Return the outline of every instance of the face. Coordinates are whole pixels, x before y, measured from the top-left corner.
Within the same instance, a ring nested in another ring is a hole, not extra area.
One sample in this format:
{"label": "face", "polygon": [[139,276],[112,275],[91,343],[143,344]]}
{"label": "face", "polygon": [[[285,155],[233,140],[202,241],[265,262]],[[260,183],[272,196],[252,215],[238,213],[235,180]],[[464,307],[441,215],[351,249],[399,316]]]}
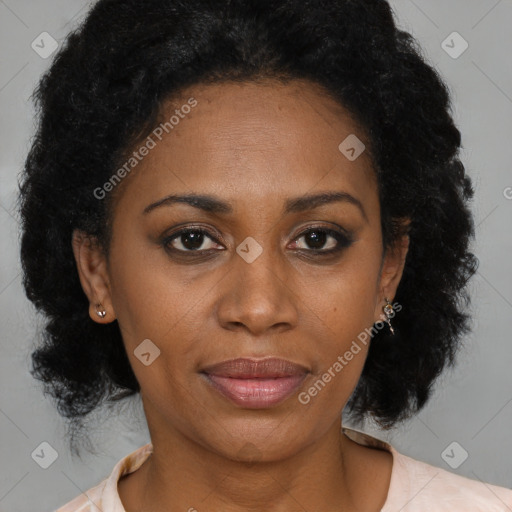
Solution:
{"label": "face", "polygon": [[[310,82],[294,81],[287,84],[265,83],[195,85],[180,99],[164,105],[163,118],[168,121],[178,108],[180,120],[157,137],[153,131],[151,148],[120,186],[113,215],[111,244],[108,260],[76,237],[74,247],[83,287],[91,301],[91,317],[100,323],[118,320],[128,355],[139,384],[152,439],[178,435],[226,457],[241,457],[248,442],[255,446],[263,460],[285,457],[314,442],[340,420],[341,412],[361,374],[369,345],[359,342],[359,351],[346,358],[359,334],[382,318],[383,297],[393,298],[401,275],[407,245],[383,255],[378,190],[367,150],[354,160],[346,157],[337,146],[352,134],[368,145],[367,137],[343,108]],[[284,359],[290,364],[256,367],[237,363],[216,372],[210,367],[235,358]],[[101,301],[108,314],[101,320],[92,307]],[[181,196],[203,196],[190,202]]]}

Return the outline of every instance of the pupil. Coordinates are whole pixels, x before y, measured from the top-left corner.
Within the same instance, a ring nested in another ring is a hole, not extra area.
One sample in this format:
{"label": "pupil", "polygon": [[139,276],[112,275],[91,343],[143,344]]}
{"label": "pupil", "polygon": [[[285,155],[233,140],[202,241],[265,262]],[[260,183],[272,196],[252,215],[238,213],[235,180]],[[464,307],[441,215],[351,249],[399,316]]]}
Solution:
{"label": "pupil", "polygon": [[193,250],[198,248],[202,246],[203,240],[203,234],[199,232],[191,232],[186,234],[182,235],[182,242],[184,246],[188,249]]}
{"label": "pupil", "polygon": [[308,245],[316,249],[321,248],[325,245],[326,233],[321,231],[319,232],[314,231],[306,235]]}

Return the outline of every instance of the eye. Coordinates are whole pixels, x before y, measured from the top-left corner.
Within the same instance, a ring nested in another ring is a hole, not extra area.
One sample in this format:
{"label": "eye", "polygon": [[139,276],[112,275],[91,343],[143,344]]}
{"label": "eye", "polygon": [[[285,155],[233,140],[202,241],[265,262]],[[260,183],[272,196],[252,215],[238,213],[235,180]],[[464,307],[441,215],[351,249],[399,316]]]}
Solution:
{"label": "eye", "polygon": [[[214,235],[204,228],[199,226],[184,228],[171,234],[161,241],[162,244],[166,250],[177,255],[181,253],[191,256],[196,256],[205,255],[212,252],[225,249],[218,241]],[[348,233],[323,227],[313,227],[302,233],[292,244],[292,248],[300,251],[325,256],[334,254],[340,252],[345,248],[351,245],[353,241],[352,236]]]}
{"label": "eye", "polygon": [[204,252],[212,250],[216,250],[215,245],[218,245],[215,239],[207,230],[197,227],[199,228],[191,228],[183,229],[172,234],[163,241],[163,244],[168,250],[182,252]]}
{"label": "eye", "polygon": [[[351,245],[352,239],[350,236],[338,231],[330,229],[317,227],[318,228],[311,228],[306,231],[298,238],[295,239],[295,248],[301,250],[306,250],[310,252],[315,252],[327,254],[338,252]],[[302,242],[298,242],[301,240],[305,240]]]}

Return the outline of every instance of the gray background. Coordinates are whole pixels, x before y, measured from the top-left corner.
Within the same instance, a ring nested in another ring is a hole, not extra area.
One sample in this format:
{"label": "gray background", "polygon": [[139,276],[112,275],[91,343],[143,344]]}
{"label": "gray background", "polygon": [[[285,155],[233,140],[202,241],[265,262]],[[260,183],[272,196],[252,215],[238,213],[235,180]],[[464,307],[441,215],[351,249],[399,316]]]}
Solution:
{"label": "gray background", "polygon": [[[417,37],[427,56],[449,83],[454,98],[454,114],[463,136],[463,161],[475,183],[476,197],[473,205],[477,226],[477,241],[473,248],[480,260],[480,268],[472,283],[475,328],[459,358],[457,369],[444,375],[429,406],[410,422],[390,433],[381,432],[370,423],[363,428],[368,432],[389,441],[402,453],[468,477],[512,488],[512,442],[510,437],[512,422],[512,342],[509,328],[512,309],[512,187],[512,142],[512,69],[510,55],[512,48],[512,0],[396,0],[392,2],[401,25]],[[83,459],[72,459],[64,435],[64,423],[29,372],[29,355],[35,343],[35,333],[41,323],[22,291],[18,258],[18,223],[15,208],[17,176],[27,152],[34,127],[33,110],[29,97],[39,78],[52,59],[42,59],[30,46],[42,32],[49,32],[60,44],[68,32],[82,20],[89,4],[83,0],[0,0],[0,102],[2,115],[0,125],[0,338],[2,354],[0,361],[1,388],[0,403],[0,512],[51,511],[104,479],[118,460],[149,440],[140,402],[136,400],[126,403],[121,413],[99,418],[91,435],[96,455],[84,454]],[[46,470],[35,463],[30,454],[45,440],[58,451],[58,459]],[[455,30],[469,42],[469,48],[457,59],[450,57],[440,45]],[[465,449],[470,456],[457,469],[451,469],[441,455],[454,440],[459,444],[450,455],[457,460]]]}

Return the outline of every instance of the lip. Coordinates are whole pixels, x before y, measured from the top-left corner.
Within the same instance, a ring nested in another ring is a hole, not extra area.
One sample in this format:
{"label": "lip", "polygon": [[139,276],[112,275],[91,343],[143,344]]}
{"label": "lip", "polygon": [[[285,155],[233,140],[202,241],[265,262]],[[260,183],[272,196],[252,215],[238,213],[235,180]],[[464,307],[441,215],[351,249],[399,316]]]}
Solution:
{"label": "lip", "polygon": [[226,361],[204,368],[201,372],[212,387],[238,406],[251,409],[266,408],[279,404],[294,393],[300,386],[309,372],[307,368],[291,361],[272,357],[263,359],[239,358]]}

